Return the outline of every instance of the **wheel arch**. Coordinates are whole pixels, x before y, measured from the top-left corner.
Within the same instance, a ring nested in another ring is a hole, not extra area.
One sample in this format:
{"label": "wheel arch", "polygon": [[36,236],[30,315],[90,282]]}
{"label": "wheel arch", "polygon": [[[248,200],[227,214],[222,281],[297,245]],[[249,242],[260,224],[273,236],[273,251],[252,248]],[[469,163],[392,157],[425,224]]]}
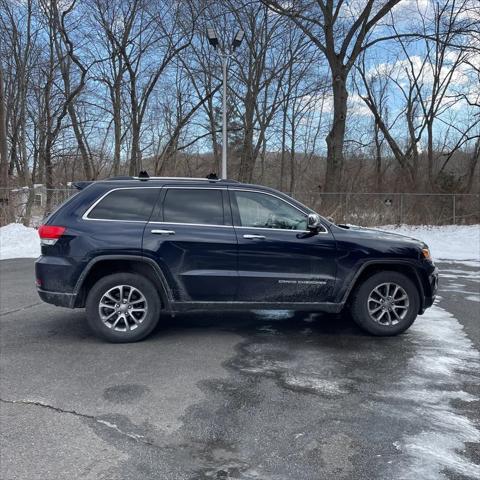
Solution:
{"label": "wheel arch", "polygon": [[410,263],[405,261],[405,262],[372,261],[362,265],[351,282],[343,297],[342,302],[344,304],[348,304],[352,297],[353,293],[363,281],[375,274],[380,272],[391,271],[401,273],[408,277],[414,283],[418,290],[420,303],[419,313],[424,312],[425,294],[425,289],[417,269]]}
{"label": "wheel arch", "polygon": [[159,266],[152,260],[145,257],[131,255],[114,256],[108,255],[95,258],[89,262],[79,278],[75,287],[74,293],[75,301],[74,307],[84,307],[87,295],[93,285],[102,277],[115,273],[125,272],[141,274],[150,280],[158,292],[164,308],[170,309],[172,299],[168,285],[164,275]]}

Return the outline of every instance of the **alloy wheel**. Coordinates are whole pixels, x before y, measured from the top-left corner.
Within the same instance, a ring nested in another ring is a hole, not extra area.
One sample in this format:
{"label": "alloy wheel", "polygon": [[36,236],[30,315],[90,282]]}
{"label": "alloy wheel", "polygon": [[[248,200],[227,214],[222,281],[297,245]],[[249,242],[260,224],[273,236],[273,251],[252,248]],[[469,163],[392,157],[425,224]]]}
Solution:
{"label": "alloy wheel", "polygon": [[146,298],[139,289],[129,285],[118,285],[105,292],[100,300],[98,308],[100,317],[105,326],[116,331],[123,332],[134,330],[144,321],[148,311],[148,306]]}
{"label": "alloy wheel", "polygon": [[383,283],[375,287],[370,293],[367,301],[368,311],[371,318],[377,323],[381,325],[392,326],[397,324],[404,319],[407,314],[409,307],[409,297],[405,290],[400,285],[393,283]]}

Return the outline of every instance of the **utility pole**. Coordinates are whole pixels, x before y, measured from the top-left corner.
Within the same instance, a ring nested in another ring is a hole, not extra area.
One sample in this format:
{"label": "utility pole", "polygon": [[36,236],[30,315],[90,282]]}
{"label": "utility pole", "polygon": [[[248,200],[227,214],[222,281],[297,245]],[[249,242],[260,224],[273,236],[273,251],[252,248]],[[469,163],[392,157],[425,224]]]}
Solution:
{"label": "utility pole", "polygon": [[227,70],[228,62],[236,48],[239,47],[244,37],[244,30],[239,30],[235,36],[231,45],[231,48],[227,51],[224,44],[219,42],[215,29],[211,28],[207,28],[207,37],[210,44],[215,50],[219,47],[219,54],[222,64],[222,79],[223,83],[222,108],[222,155],[221,178],[226,179],[227,177],[227,148],[228,144],[227,129]]}
{"label": "utility pole", "polygon": [[230,57],[224,54],[220,56],[222,60],[223,80],[223,87],[222,110],[222,159],[221,178],[227,178],[227,137],[227,62]]}

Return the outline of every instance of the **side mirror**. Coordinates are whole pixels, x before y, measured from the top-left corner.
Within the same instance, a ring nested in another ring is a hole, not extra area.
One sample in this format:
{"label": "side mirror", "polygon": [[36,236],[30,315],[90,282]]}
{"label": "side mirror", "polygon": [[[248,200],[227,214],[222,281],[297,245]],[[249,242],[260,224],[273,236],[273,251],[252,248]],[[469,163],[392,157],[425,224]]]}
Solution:
{"label": "side mirror", "polygon": [[307,222],[307,226],[308,230],[317,231],[321,226],[321,220],[319,215],[314,213],[309,213],[311,214],[308,214]]}

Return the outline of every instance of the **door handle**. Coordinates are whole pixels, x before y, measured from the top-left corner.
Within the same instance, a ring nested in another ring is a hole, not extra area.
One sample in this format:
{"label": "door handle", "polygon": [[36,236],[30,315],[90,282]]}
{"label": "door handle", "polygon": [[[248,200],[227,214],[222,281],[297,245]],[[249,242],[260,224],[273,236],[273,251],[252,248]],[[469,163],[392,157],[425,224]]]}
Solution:
{"label": "door handle", "polygon": [[246,239],[257,240],[265,240],[266,237],[262,235],[246,234],[242,237]]}
{"label": "door handle", "polygon": [[176,232],[172,230],[168,230],[154,229],[155,230],[151,230],[151,234],[170,235],[174,235],[175,233]]}

